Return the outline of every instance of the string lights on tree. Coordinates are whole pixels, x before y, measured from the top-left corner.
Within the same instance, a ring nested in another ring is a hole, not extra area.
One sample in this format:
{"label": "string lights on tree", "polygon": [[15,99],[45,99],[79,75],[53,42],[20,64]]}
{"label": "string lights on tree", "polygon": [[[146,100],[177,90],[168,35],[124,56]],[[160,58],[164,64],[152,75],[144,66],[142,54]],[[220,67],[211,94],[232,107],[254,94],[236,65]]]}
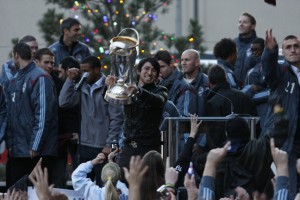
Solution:
{"label": "string lights on tree", "polygon": [[[42,19],[39,21],[39,25],[44,34],[44,37],[49,44],[57,41],[60,35],[59,24],[62,22],[63,18],[70,17],[78,18],[82,25],[82,34],[80,40],[84,42],[94,50],[94,54],[105,63],[107,69],[109,65],[109,42],[111,38],[116,36],[123,29],[127,27],[133,27],[140,33],[140,56],[145,57],[167,46],[167,48],[175,47],[178,39],[171,35],[166,34],[157,27],[155,23],[158,19],[157,13],[165,14],[172,0],[138,0],[134,1],[120,0],[79,0],[75,1],[45,0],[47,3],[56,4],[70,12],[67,13],[59,14],[54,10],[49,9]],[[57,32],[49,34],[49,26],[56,26]],[[193,43],[196,38],[188,36],[189,39],[187,40],[189,44]],[[48,15],[50,11],[52,15]]]}

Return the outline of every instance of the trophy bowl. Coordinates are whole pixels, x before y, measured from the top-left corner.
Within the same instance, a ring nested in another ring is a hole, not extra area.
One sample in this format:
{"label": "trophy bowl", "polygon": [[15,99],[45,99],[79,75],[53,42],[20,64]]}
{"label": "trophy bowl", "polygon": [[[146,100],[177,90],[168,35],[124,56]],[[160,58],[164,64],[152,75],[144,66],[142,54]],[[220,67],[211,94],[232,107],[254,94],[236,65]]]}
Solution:
{"label": "trophy bowl", "polygon": [[110,41],[111,45],[110,46],[110,54],[114,54],[122,56],[129,56],[133,53],[132,50],[138,45],[138,41],[134,38],[126,36],[119,36],[112,38]]}
{"label": "trophy bowl", "polygon": [[[125,28],[115,37],[110,40],[110,45],[109,50],[110,48],[111,66],[111,72],[110,74],[118,77],[117,83],[112,87],[108,89],[105,95],[105,100],[112,104],[119,105],[127,105],[133,103],[131,95],[126,93],[127,85],[125,82],[128,76],[129,78],[129,83],[131,83],[132,77],[132,69],[135,63],[136,58],[138,54],[139,37],[138,33],[135,29],[131,28]],[[131,30],[135,32],[137,39],[127,36],[119,36],[125,30]],[[129,77],[128,75],[129,72]]]}

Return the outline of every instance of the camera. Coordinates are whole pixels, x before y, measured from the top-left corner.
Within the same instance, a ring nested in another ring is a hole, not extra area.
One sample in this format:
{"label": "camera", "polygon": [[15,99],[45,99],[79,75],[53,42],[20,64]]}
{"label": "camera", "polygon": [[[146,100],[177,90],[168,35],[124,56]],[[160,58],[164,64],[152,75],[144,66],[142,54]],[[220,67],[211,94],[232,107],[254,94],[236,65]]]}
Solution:
{"label": "camera", "polygon": [[117,140],[113,140],[111,145],[112,151],[116,151],[114,150],[119,149],[119,145]]}
{"label": "camera", "polygon": [[166,186],[164,185],[160,186],[157,190],[157,192],[158,192],[162,195],[160,196],[164,198],[162,199],[169,199],[170,197],[171,196],[169,191],[168,191]]}

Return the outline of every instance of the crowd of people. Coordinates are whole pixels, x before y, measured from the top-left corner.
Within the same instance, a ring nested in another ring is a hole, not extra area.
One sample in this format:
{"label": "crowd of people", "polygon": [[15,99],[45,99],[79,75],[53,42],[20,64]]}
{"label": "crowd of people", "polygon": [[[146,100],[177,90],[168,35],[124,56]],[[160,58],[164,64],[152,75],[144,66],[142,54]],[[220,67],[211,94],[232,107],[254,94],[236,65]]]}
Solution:
{"label": "crowd of people", "polygon": [[[127,84],[126,91],[133,101],[127,105],[117,105],[107,102],[104,97],[105,93],[116,84],[118,78],[113,74],[106,76],[101,71],[101,61],[91,53],[88,46],[78,40],[80,35],[81,25],[77,19],[71,18],[64,19],[61,25],[61,36],[59,40],[48,47],[38,49],[38,41],[31,35],[24,36],[12,49],[12,59],[6,62],[2,68],[0,95],[0,141],[5,141],[8,154],[6,169],[6,184],[8,191],[6,199],[25,199],[29,197],[24,192],[28,184],[35,186],[38,199],[67,199],[65,195],[52,193],[51,187],[66,188],[68,154],[72,157],[73,172],[71,179],[74,190],[79,192],[85,199],[104,199],[108,200],[121,199],[139,200],[168,199],[210,200],[217,199],[272,199],[281,200],[298,198],[297,160],[300,156],[299,86],[300,82],[300,41],[295,35],[289,35],[283,40],[282,51],[284,58],[283,64],[278,62],[278,45],[271,29],[267,30],[265,39],[258,38],[255,31],[256,20],[250,13],[243,13],[238,21],[239,36],[233,40],[229,38],[223,38],[215,44],[213,53],[219,64],[209,67],[207,74],[201,69],[200,52],[194,49],[186,49],[181,56],[180,67],[176,65],[169,50],[159,50],[153,56],[141,59],[134,69],[137,75],[137,82]],[[190,117],[189,133],[183,133],[184,139],[176,162],[172,163],[168,160],[164,163],[161,153],[161,147],[167,141],[161,141],[162,121],[163,117]],[[260,120],[257,126],[257,135],[250,141],[250,131],[247,121],[240,116],[259,116]],[[200,122],[197,117],[225,117],[229,119],[225,122],[216,121]],[[277,169],[271,167],[273,161]]]}

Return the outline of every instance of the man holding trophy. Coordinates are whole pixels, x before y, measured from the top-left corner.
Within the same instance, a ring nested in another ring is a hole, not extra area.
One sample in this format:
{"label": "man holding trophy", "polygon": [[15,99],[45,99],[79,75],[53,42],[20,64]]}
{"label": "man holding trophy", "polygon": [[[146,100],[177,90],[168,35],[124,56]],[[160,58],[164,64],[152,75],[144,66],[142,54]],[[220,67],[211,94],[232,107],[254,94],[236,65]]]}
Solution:
{"label": "man holding trophy", "polygon": [[[153,58],[146,58],[141,60],[137,66],[136,70],[138,77],[137,83],[124,84],[124,78],[129,71],[129,80],[131,83],[132,70],[138,50],[137,47],[139,42],[133,38],[125,36],[117,36],[111,40],[110,53],[112,60],[112,69],[127,66],[129,66],[124,75],[119,74],[119,79],[116,85],[116,71],[107,77],[106,84],[109,88],[106,94],[105,99],[114,104],[124,105],[124,134],[125,138],[124,143],[125,144],[120,155],[119,162],[120,167],[128,167],[131,156],[136,155],[142,156],[152,149],[160,152],[161,138],[159,127],[161,118],[165,104],[168,98],[167,88],[155,84],[155,82],[158,77],[160,69],[158,61]],[[113,62],[117,60],[122,60],[125,62]],[[138,35],[135,29],[129,29],[134,31]],[[117,67],[113,65],[117,63]],[[122,70],[118,70],[119,73]],[[119,58],[121,55],[122,59]]]}

